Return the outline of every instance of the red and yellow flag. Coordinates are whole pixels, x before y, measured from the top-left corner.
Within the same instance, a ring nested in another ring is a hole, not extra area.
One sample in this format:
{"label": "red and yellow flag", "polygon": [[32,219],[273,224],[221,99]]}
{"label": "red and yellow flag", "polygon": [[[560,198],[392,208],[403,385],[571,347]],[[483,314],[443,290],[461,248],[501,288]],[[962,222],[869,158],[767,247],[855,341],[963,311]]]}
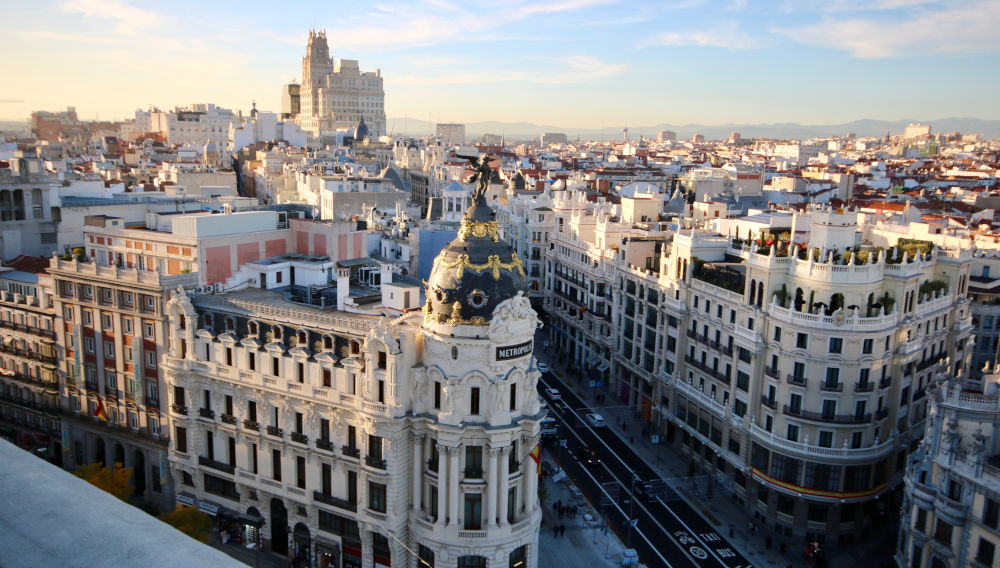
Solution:
{"label": "red and yellow flag", "polygon": [[102,400],[101,398],[98,398],[96,407],[94,412],[94,416],[98,417],[106,421],[108,420],[108,416]]}
{"label": "red and yellow flag", "polygon": [[541,475],[541,463],[540,448],[540,444],[537,444],[531,451],[529,454],[532,460],[536,462],[537,475],[540,477]]}

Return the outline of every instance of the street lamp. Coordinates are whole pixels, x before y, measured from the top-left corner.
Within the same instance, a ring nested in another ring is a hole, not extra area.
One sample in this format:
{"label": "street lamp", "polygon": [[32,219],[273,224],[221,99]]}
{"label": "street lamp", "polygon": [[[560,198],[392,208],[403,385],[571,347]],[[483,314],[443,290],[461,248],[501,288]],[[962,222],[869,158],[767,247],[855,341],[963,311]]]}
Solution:
{"label": "street lamp", "polygon": [[638,475],[633,472],[632,475],[629,506],[629,512],[627,538],[627,548],[632,548],[631,543],[632,529],[635,521],[634,516],[635,488],[636,483],[640,479]]}

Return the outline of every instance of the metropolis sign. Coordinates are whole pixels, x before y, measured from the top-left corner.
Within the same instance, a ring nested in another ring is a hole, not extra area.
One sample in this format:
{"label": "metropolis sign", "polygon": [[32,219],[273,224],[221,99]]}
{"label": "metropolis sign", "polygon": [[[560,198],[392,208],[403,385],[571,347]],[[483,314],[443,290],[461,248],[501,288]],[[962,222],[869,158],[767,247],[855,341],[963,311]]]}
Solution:
{"label": "metropolis sign", "polygon": [[529,355],[532,351],[532,341],[528,341],[521,344],[510,346],[500,346],[496,348],[496,359],[499,361],[514,359]]}

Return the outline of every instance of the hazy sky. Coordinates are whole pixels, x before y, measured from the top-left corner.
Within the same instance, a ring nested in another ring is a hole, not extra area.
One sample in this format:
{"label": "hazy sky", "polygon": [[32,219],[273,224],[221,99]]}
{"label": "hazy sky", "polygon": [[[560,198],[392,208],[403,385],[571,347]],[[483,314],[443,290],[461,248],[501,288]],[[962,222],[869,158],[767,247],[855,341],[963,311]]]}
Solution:
{"label": "hazy sky", "polygon": [[1000,0],[684,0],[649,2],[601,0],[503,0],[488,2],[437,0],[242,2],[95,0],[7,2],[0,25],[0,49],[4,54],[0,99],[23,99],[24,103],[0,102],[0,119],[26,119],[32,110],[59,110],[72,104],[83,118],[121,119],[153,104],[163,109],[202,101],[247,111],[253,99],[262,110],[280,110],[280,85],[299,77],[309,28],[326,28],[333,58],[359,59],[363,70],[381,69],[385,80],[387,117],[429,118],[436,122],[521,121],[569,127],[736,122],[838,123],[860,118],[928,120],[958,115],[1000,120]]}

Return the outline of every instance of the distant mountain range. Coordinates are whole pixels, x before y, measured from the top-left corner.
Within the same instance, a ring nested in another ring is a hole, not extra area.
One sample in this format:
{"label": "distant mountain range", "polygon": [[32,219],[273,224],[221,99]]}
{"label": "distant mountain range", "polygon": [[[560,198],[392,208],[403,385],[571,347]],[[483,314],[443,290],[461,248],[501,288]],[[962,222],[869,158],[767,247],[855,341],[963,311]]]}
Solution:
{"label": "distant mountain range", "polygon": [[[831,136],[844,136],[850,132],[860,137],[902,134],[907,125],[915,122],[930,124],[934,133],[960,132],[965,133],[979,133],[989,138],[1000,138],[1000,120],[985,120],[968,117],[952,117],[933,120],[904,119],[893,121],[863,119],[840,124],[820,125],[805,125],[794,123],[705,125],[701,124],[672,125],[663,123],[645,126],[629,126],[629,138],[634,140],[641,136],[655,139],[657,132],[667,130],[676,132],[678,139],[689,139],[695,134],[702,134],[709,140],[727,139],[730,132],[739,132],[743,138],[800,139]],[[515,123],[493,122],[466,122],[466,136],[470,140],[488,133],[505,135],[507,141],[535,139],[544,132],[563,132],[571,139],[579,138],[585,140],[621,138],[623,125],[598,128],[575,128],[519,122]],[[424,136],[433,131],[434,124],[424,120],[409,118],[391,118],[386,121],[388,134]]]}

